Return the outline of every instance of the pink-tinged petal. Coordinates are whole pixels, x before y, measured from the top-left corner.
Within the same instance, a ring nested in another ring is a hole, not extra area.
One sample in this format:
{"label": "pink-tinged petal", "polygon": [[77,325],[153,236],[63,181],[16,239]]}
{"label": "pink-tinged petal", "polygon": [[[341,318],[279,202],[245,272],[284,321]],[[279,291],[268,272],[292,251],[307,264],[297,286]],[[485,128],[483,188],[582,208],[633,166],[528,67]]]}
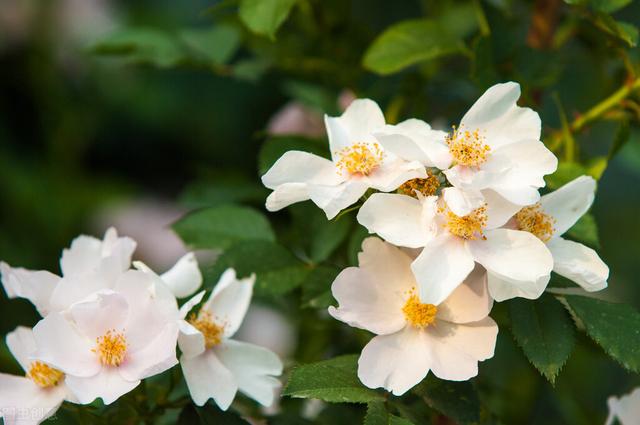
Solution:
{"label": "pink-tinged petal", "polygon": [[543,196],[540,201],[543,211],[552,216],[556,221],[554,227],[554,236],[559,236],[563,234],[573,226],[589,209],[594,201],[596,186],[595,180],[589,176],[581,176],[566,184],[560,188],[550,193]]}
{"label": "pink-tinged petal", "polygon": [[268,171],[262,177],[262,181],[265,186],[270,189],[275,189],[283,184],[300,183],[328,185],[334,185],[339,184],[342,180],[339,175],[335,165],[332,161],[310,153],[301,151],[288,151],[280,157]]}
{"label": "pink-tinged petal", "polygon": [[500,302],[517,297],[529,299],[536,299],[540,297],[546,288],[551,276],[546,275],[534,280],[518,280],[510,278],[491,272],[487,272],[488,278],[488,287],[490,296],[496,301]]}
{"label": "pink-tinged petal", "polygon": [[77,399],[79,404],[90,404],[98,398],[102,399],[106,406],[114,402],[137,387],[141,381],[129,381],[124,379],[120,374],[118,368],[103,367],[95,376],[87,377],[80,377],[69,375],[65,378],[67,386]]}
{"label": "pink-tinged petal", "polygon": [[470,253],[476,261],[485,267],[489,272],[511,280],[537,282],[540,278],[549,276],[553,267],[553,259],[550,252],[542,241],[530,233],[507,229],[485,230],[485,240],[481,239],[469,241],[467,245]]}
{"label": "pink-tinged petal", "polygon": [[431,366],[432,358],[425,331],[410,327],[406,328],[393,334],[376,336],[364,347],[358,362],[358,377],[364,385],[370,388],[383,388],[397,396],[405,393],[424,379],[427,375]]}
{"label": "pink-tinged petal", "polygon": [[137,244],[134,240],[128,237],[119,237],[115,228],[111,227],[106,231],[102,245],[102,257],[113,257],[119,265],[120,271],[125,271],[131,267],[131,260]]}
{"label": "pink-tinged petal", "polygon": [[231,269],[227,269],[223,274],[208,300],[203,306],[203,310],[208,311],[212,316],[216,323],[224,326],[224,337],[231,337],[238,329],[242,323],[248,309],[252,296],[255,279],[255,275],[241,279],[237,279],[235,270]]}
{"label": "pink-tinged petal", "polygon": [[125,326],[127,322],[130,307],[126,300],[121,294],[110,291],[97,293],[86,300],[75,304],[70,308],[69,313],[80,333],[85,337],[91,340],[101,337],[109,330],[121,331]]}
{"label": "pink-tinged petal", "polygon": [[[376,233],[387,241],[396,245],[413,248],[417,248],[425,246],[429,240],[433,238],[436,230],[434,222],[428,223],[424,214],[423,202],[407,195],[377,193],[370,196],[358,212],[357,221],[372,233]],[[435,215],[435,207],[434,200],[424,200],[432,205],[433,215]]]}
{"label": "pink-tinged petal", "polygon": [[68,249],[64,249],[61,257],[60,264],[63,276],[81,275],[89,272],[96,268],[102,259],[102,241],[92,236],[81,235],[74,239]]}
{"label": "pink-tinged petal", "polygon": [[271,406],[274,401],[276,391],[281,385],[280,381],[274,377],[282,375],[283,364],[276,354],[264,348],[248,343],[230,340],[226,340],[214,348],[216,356],[234,376],[240,391],[264,406]]}
{"label": "pink-tinged petal", "polygon": [[97,357],[92,351],[95,345],[95,341],[81,335],[75,327],[59,313],[51,313],[34,327],[33,331],[37,349],[33,355],[34,359],[39,360],[68,374],[80,377],[88,377],[96,375],[102,368]]}
{"label": "pink-tinged petal", "polygon": [[28,378],[4,374],[0,374],[0,416],[3,420],[5,425],[37,425],[49,418],[56,412],[65,399],[66,391],[65,385],[59,385],[48,389],[44,389],[38,386]]}
{"label": "pink-tinged petal", "polygon": [[450,210],[455,214],[459,216],[463,216],[467,215],[484,204],[485,200],[482,192],[475,190],[464,190],[454,187],[448,187],[443,190],[442,193],[444,201]]}
{"label": "pink-tinged petal", "polygon": [[553,256],[554,262],[553,271],[575,282],[587,291],[592,292],[601,290],[607,287],[607,281],[609,274],[609,268],[600,258],[594,250],[579,243],[559,238],[553,238],[546,244]]}
{"label": "pink-tinged petal", "polygon": [[416,161],[408,162],[398,158],[390,158],[384,160],[380,166],[369,175],[362,179],[367,183],[367,185],[375,189],[385,192],[389,192],[395,190],[404,183],[410,180],[418,178],[426,178],[427,174],[424,166],[420,163]]}
{"label": "pink-tinged petal", "polygon": [[20,326],[13,331],[7,334],[6,339],[6,343],[11,353],[26,373],[29,369],[32,362],[31,357],[36,350],[36,344],[32,329]]}
{"label": "pink-tinged petal", "polygon": [[194,253],[190,252],[181,257],[172,268],[160,276],[162,280],[177,298],[185,298],[195,293],[202,285],[203,279],[197,260]]}
{"label": "pink-tinged petal", "polygon": [[329,220],[333,219],[339,212],[355,203],[364,195],[368,188],[366,181],[359,179],[352,179],[336,186],[331,186],[309,185],[308,190],[310,199],[320,208],[324,211]]}
{"label": "pink-tinged petal", "polygon": [[180,362],[187,385],[192,398],[196,405],[202,406],[211,398],[215,401],[219,408],[226,411],[235,397],[238,389],[238,385],[232,373],[225,367],[212,350],[207,350],[202,355],[190,358],[181,357]]}
{"label": "pink-tinged petal", "polygon": [[325,123],[327,130],[331,152],[335,159],[335,154],[344,148],[350,146],[352,143],[372,141],[372,134],[384,128],[385,124],[384,116],[378,105],[373,101],[369,99],[358,99],[353,101],[340,117],[330,117],[325,115]]}
{"label": "pink-tinged petal", "polygon": [[169,369],[178,363],[176,356],[176,347],[178,336],[178,322],[169,322],[159,333],[155,334],[155,338],[143,347],[136,350],[128,350],[125,360],[118,368],[119,372],[124,379],[128,381],[132,381],[141,380],[161,373]]}
{"label": "pink-tinged petal", "polygon": [[510,202],[492,189],[482,190],[482,194],[486,203],[487,222],[486,229],[495,229],[504,226],[514,214],[515,215],[523,206]]}
{"label": "pink-tinged petal", "polygon": [[497,84],[491,87],[478,99],[461,120],[461,126],[471,131],[480,129],[488,144],[492,149],[525,139],[539,140],[541,131],[541,122],[537,113],[530,109],[517,106],[517,101],[520,96],[520,86],[512,81],[507,83]]}
{"label": "pink-tinged petal", "polygon": [[464,283],[457,287],[445,301],[438,306],[437,315],[437,319],[460,324],[478,321],[483,319],[488,316],[493,304],[493,300],[489,295],[487,283],[487,274],[484,268],[476,265],[475,269],[469,274]]}
{"label": "pink-tinged petal", "polygon": [[189,358],[197,356],[203,353],[206,348],[204,335],[196,328],[184,320],[179,322],[179,329],[178,344],[183,354],[183,356]]}
{"label": "pink-tinged petal", "polygon": [[431,240],[425,247],[422,252],[414,261],[411,266],[419,286],[420,298],[423,303],[438,305],[446,299],[467,277],[474,267],[474,260],[467,250],[464,240],[446,233]]}
{"label": "pink-tinged petal", "polygon": [[60,280],[60,277],[47,271],[33,271],[22,268],[13,268],[4,262],[0,262],[0,269],[3,286],[9,298],[24,298],[32,302],[38,311],[42,316],[46,316],[50,311],[50,299],[54,289]]}

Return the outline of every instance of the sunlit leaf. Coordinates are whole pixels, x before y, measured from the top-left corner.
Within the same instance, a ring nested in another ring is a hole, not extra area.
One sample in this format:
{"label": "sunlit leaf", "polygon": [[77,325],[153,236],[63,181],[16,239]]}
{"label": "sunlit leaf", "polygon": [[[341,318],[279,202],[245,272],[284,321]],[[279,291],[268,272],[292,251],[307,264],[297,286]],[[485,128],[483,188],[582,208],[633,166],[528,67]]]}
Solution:
{"label": "sunlit leaf", "polygon": [[278,29],[286,19],[297,0],[241,0],[240,3],[239,15],[241,19],[253,33],[267,36],[273,39]]}

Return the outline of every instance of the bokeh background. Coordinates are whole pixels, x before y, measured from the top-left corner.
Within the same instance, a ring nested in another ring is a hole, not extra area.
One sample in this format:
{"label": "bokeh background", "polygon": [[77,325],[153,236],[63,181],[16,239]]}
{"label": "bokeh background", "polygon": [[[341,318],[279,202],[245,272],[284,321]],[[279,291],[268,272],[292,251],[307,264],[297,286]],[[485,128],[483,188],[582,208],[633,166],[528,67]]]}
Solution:
{"label": "bokeh background", "polygon": [[[265,140],[274,134],[298,134],[323,138],[322,113],[337,114],[354,97],[371,97],[380,103],[390,121],[416,116],[444,129],[457,121],[480,93],[493,83],[510,80],[522,83],[524,104],[535,108],[542,117],[546,142],[566,161],[561,133],[563,112],[570,121],[637,77],[640,60],[637,46],[597,24],[598,13],[588,5],[570,5],[560,1],[489,0],[464,2],[436,1],[300,0],[273,40],[255,35],[237,20],[237,1],[170,0],[0,0],[0,259],[12,265],[57,271],[60,253],[79,232],[100,236],[110,224],[139,241],[137,256],[163,271],[186,249],[169,228],[186,210],[238,200],[261,209],[266,192],[260,187],[257,156]],[[502,328],[496,357],[481,366],[482,398],[506,424],[603,424],[608,395],[627,393],[640,380],[614,363],[596,346],[581,335],[573,354],[553,388],[525,359],[507,330]],[[577,146],[572,160],[588,169],[628,129],[624,144],[602,173],[593,212],[598,224],[601,256],[611,268],[610,287],[601,296],[640,306],[640,126],[640,93],[634,94],[575,135]],[[384,76],[362,63],[363,54],[380,33],[398,21],[430,16],[464,33],[463,52],[421,62]],[[267,301],[256,322],[271,321],[282,345],[275,347],[286,356],[316,360],[327,354],[321,351],[302,355],[296,341],[305,339],[297,325],[300,313],[294,306],[274,311]],[[162,35],[215,29],[220,31],[197,59],[181,57]],[[0,295],[0,333],[4,334],[20,324],[33,325],[38,317],[28,303]],[[616,2],[622,5],[606,16],[635,25],[640,24],[640,2]],[[132,28],[147,32],[138,44],[113,37]],[[4,345],[0,351],[0,372],[18,371]],[[247,336],[262,334],[249,326]],[[498,305],[494,315],[504,315]]]}

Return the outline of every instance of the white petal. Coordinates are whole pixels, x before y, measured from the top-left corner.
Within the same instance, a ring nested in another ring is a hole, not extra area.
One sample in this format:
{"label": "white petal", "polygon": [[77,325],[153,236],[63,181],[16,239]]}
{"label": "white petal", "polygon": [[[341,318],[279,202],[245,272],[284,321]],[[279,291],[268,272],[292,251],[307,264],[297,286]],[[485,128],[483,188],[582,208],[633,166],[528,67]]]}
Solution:
{"label": "white petal", "polygon": [[[119,332],[123,330],[127,322],[130,307],[125,298],[119,293],[111,292],[105,292],[97,293],[85,301],[74,304],[69,311],[70,316],[74,321],[77,328],[84,337],[93,340],[104,335],[108,330],[115,330]],[[131,306],[132,310],[137,306]]]}
{"label": "white petal", "polygon": [[579,243],[559,238],[553,238],[546,244],[553,256],[554,262],[553,271],[575,282],[587,291],[591,292],[601,290],[607,287],[607,281],[609,274],[609,268],[600,258],[594,250]]}
{"label": "white petal", "polygon": [[[435,231],[434,222],[430,226],[423,217],[423,203],[415,198],[406,195],[377,193],[370,196],[358,212],[357,219],[360,224],[367,228],[370,233],[376,233],[384,239],[396,245],[407,247],[416,248],[425,246],[429,240],[433,238]],[[432,206],[435,215],[434,200],[424,201],[429,202]]]}
{"label": "white petal", "polygon": [[74,239],[68,249],[64,249],[61,258],[60,263],[63,276],[81,275],[86,273],[97,267],[102,258],[102,241],[92,236],[81,235]]}
{"label": "white petal", "polygon": [[224,335],[229,338],[234,334],[240,326],[245,316],[251,300],[255,279],[255,275],[241,279],[237,279],[235,270],[231,269],[227,269],[221,277],[218,283],[214,289],[210,298],[203,306],[203,310],[209,311],[217,323],[224,324]]}
{"label": "white petal", "polygon": [[546,288],[550,278],[549,276],[543,276],[534,280],[519,280],[513,279],[491,272],[487,272],[488,278],[488,286],[490,295],[495,301],[500,302],[517,297],[529,299],[536,299],[540,297]]}
{"label": "white petal", "polygon": [[131,259],[137,244],[134,240],[128,237],[118,237],[116,229],[112,227],[106,231],[102,245],[102,257],[111,257],[116,259],[116,261],[119,265],[121,271],[125,271],[131,267]]}
{"label": "white petal", "polygon": [[85,378],[68,375],[66,378],[66,384],[76,397],[80,404],[88,404],[99,398],[103,399],[104,404],[108,405],[114,402],[122,396],[128,393],[137,387],[141,381],[135,381],[131,382],[122,378],[117,368],[104,367],[94,376]]}
{"label": "white petal", "polygon": [[540,199],[542,209],[556,220],[554,227],[554,236],[559,236],[563,234],[568,230],[588,211],[592,204],[595,196],[596,184],[595,180],[589,176],[581,176],[566,184],[555,191],[545,195]]}
{"label": "white petal", "polygon": [[610,412],[606,425],[609,425],[613,423],[614,418],[618,419],[621,425],[638,425],[638,420],[640,417],[640,388],[637,388],[630,393],[619,398],[611,397],[608,400],[608,405]]}
{"label": "white petal", "polygon": [[513,82],[493,85],[478,99],[461,120],[461,125],[471,131],[479,128],[491,147],[495,148],[525,139],[540,140],[541,122],[537,113],[530,109],[518,107],[516,102],[520,96],[520,88],[518,84]]}
{"label": "white petal", "polygon": [[265,406],[269,406],[273,404],[276,389],[281,386],[280,381],[274,377],[282,374],[283,366],[281,361],[276,354],[264,348],[248,343],[230,340],[226,340],[214,348],[219,360],[232,372],[238,385],[240,391]]}
{"label": "white petal", "polygon": [[35,384],[28,378],[4,374],[0,374],[0,417],[2,417],[5,425],[37,425],[53,415],[65,399],[66,389],[63,385],[59,385],[53,388],[47,389],[42,389]]}
{"label": "white petal", "polygon": [[335,185],[340,183],[341,179],[333,162],[329,160],[307,152],[299,151],[288,151],[280,157],[268,171],[262,177],[262,181],[265,186],[271,189],[275,189],[280,185],[292,183],[302,183],[328,185]]}
{"label": "white petal", "polygon": [[420,178],[426,178],[427,176],[424,166],[420,163],[416,161],[409,162],[398,158],[385,159],[381,165],[374,171],[363,179],[372,188],[385,192],[393,191],[401,185],[409,180]]}
{"label": "white petal", "polygon": [[308,189],[309,197],[314,203],[324,211],[329,220],[333,219],[339,212],[355,203],[364,195],[368,188],[367,182],[359,179],[352,179],[336,186],[331,186],[309,185]]}
{"label": "white petal", "polygon": [[31,357],[36,350],[36,343],[34,338],[32,329],[22,326],[18,326],[14,331],[7,334],[6,339],[6,343],[11,353],[26,373],[29,369],[32,362]]}
{"label": "white petal", "polygon": [[337,276],[332,285],[332,292],[339,304],[339,308],[330,307],[329,312],[333,317],[355,327],[366,329],[377,334],[387,334],[395,332],[403,328],[405,324],[405,319],[402,313],[402,308],[406,300],[406,292],[410,291],[416,284],[410,269],[411,259],[399,249],[376,238],[367,238],[363,244],[363,251],[359,255],[360,267],[352,267],[345,269]]}
{"label": "white petal", "polygon": [[468,242],[467,246],[474,259],[486,268],[488,272],[496,274],[511,280],[536,282],[542,277],[548,277],[553,267],[553,259],[545,244],[531,233],[507,229],[494,229],[485,232],[486,240],[479,239]]}
{"label": "white petal", "polygon": [[227,410],[235,397],[238,387],[237,383],[233,375],[220,361],[212,350],[207,350],[202,355],[190,358],[181,357],[180,361],[184,377],[195,405],[202,406],[212,397],[221,410]]}
{"label": "white petal", "polygon": [[542,187],[546,184],[542,176],[556,172],[558,161],[554,154],[541,142],[536,139],[531,139],[512,143],[497,150],[491,154],[489,160],[482,166],[486,170],[498,170],[502,172],[506,166],[509,170],[505,178],[504,185],[514,187],[523,186]]}
{"label": "white petal", "polygon": [[425,378],[429,372],[431,361],[431,355],[426,338],[425,332],[411,327],[407,327],[401,331],[392,334],[376,336],[364,347],[358,362],[358,377],[364,385],[370,388],[384,388],[397,396],[402,395]]}
{"label": "white petal", "polygon": [[[540,198],[540,196],[537,188],[532,186],[525,186],[501,184],[490,187],[503,198],[509,202],[521,206],[525,206],[535,204]],[[504,180],[508,182],[508,179]]]}
{"label": "white petal", "polygon": [[486,203],[487,222],[486,229],[494,229],[502,226],[506,224],[510,218],[520,210],[523,206],[510,202],[493,190],[488,189],[482,191],[482,194]]}
{"label": "white petal", "polygon": [[332,155],[355,142],[365,142],[370,141],[374,132],[382,129],[385,125],[385,121],[384,116],[378,105],[373,101],[369,99],[358,99],[353,101],[340,117],[329,117],[325,115],[325,121]]}
{"label": "white petal", "polygon": [[2,277],[2,283],[9,298],[24,298],[32,302],[40,314],[44,316],[50,312],[50,299],[52,293],[61,278],[47,271],[32,271],[21,268],[13,268],[4,262],[0,262],[0,270]]}
{"label": "white petal", "polygon": [[454,187],[448,187],[443,190],[442,194],[445,202],[451,211],[458,216],[463,216],[467,215],[472,211],[482,206],[484,202],[483,194],[479,191],[473,190],[464,190]]}
{"label": "white petal", "polygon": [[181,319],[185,319],[191,310],[202,301],[203,298],[206,293],[205,289],[194,296],[186,302],[181,306],[179,312],[179,316]]}
{"label": "white petal", "polygon": [[92,376],[98,373],[101,367],[97,357],[92,351],[95,342],[79,334],[76,328],[59,313],[51,313],[34,327],[33,331],[36,342],[37,350],[33,357],[58,369],[69,375],[84,377]]}
{"label": "white petal", "polygon": [[487,283],[487,273],[482,267],[476,266],[466,279],[463,284],[457,287],[445,301],[438,306],[437,315],[438,320],[443,320],[455,323],[467,323],[481,320],[488,316],[493,304],[493,300],[489,295]]}
{"label": "white petal", "polygon": [[179,322],[179,330],[178,343],[184,357],[194,357],[203,353],[206,348],[204,336],[201,332],[187,322],[183,320]]}
{"label": "white petal", "polygon": [[474,267],[473,258],[466,249],[464,241],[454,236],[447,234],[443,234],[429,242],[411,266],[419,286],[421,302],[437,305],[444,301],[467,277]]}
{"label": "white petal", "polygon": [[271,194],[267,197],[265,205],[266,209],[271,212],[278,211],[292,204],[304,201],[310,199],[308,191],[308,185],[305,183],[285,183],[275,188]]}
{"label": "white petal", "polygon": [[195,255],[191,252],[184,255],[178,261],[170,270],[161,275],[161,278],[169,288],[174,295],[179,298],[184,298],[193,294],[199,289],[202,284],[203,278]]}
{"label": "white petal", "polygon": [[146,345],[136,350],[128,350],[125,362],[118,368],[122,377],[128,381],[134,381],[144,379],[161,373],[169,369],[178,363],[176,356],[176,346],[178,335],[178,322],[170,322]]}

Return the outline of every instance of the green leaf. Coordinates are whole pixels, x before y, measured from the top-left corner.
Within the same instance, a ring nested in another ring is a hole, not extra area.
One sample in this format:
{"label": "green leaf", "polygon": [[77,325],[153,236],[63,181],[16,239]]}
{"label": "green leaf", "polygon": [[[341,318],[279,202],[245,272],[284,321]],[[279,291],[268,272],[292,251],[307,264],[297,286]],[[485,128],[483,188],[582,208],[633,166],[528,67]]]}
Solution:
{"label": "green leaf", "polygon": [[303,283],[302,290],[302,307],[325,308],[335,303],[331,291],[331,285],[340,271],[338,267],[320,266],[310,272]]}
{"label": "green leaf", "polygon": [[384,396],[380,393],[365,387],[361,384],[357,376],[357,365],[358,355],[345,355],[328,360],[296,367],[292,372],[283,394],[287,396],[298,398],[316,398],[327,402],[350,403],[366,403],[376,401],[384,401]]}
{"label": "green leaf", "polygon": [[544,177],[549,189],[555,190],[578,177],[588,174],[586,169],[580,164],[572,162],[563,162],[558,165],[556,172],[550,175]]}
{"label": "green leaf", "polygon": [[389,413],[384,402],[372,402],[367,404],[367,413],[364,420],[364,425],[412,425],[412,422]]}
{"label": "green leaf", "polygon": [[510,300],[509,305],[512,331],[516,341],[532,364],[553,384],[559,372],[569,357],[575,344],[574,326],[562,304],[549,294],[545,294],[536,301],[521,299]]}
{"label": "green leaf", "polygon": [[626,22],[618,21],[606,14],[602,13],[598,13],[594,21],[595,25],[602,30],[617,39],[623,42],[630,47],[634,47],[638,45],[639,31],[636,26]]}
{"label": "green leaf", "polygon": [[227,425],[246,425],[250,423],[231,411],[223,411],[210,401],[202,407],[196,407],[195,409],[201,425],[218,425],[222,424]]}
{"label": "green leaf", "polygon": [[362,243],[367,237],[371,236],[366,228],[358,226],[351,235],[348,244],[348,256],[349,264],[353,266],[357,266],[359,264],[358,259],[358,255],[362,250]]}
{"label": "green leaf", "polygon": [[237,243],[230,247],[220,256],[212,267],[204,271],[205,279],[208,285],[214,285],[225,270],[230,267],[235,269],[239,277],[244,277],[256,273],[255,293],[259,296],[275,296],[287,293],[301,285],[311,270],[301,261],[295,257],[285,248],[273,242],[255,240]]}
{"label": "green leaf", "polygon": [[316,263],[320,263],[328,259],[333,252],[344,242],[350,231],[352,222],[347,218],[329,221],[323,211],[313,204],[307,203],[292,206],[289,209],[293,218],[293,224],[292,235],[309,257],[312,262]]}
{"label": "green leaf", "polygon": [[292,150],[297,150],[312,153],[327,158],[329,157],[329,152],[328,143],[324,140],[311,139],[303,137],[293,136],[285,136],[281,137],[274,137],[267,139],[262,145],[258,156],[259,174],[264,175],[278,159],[286,152]]}
{"label": "green leaf", "polygon": [[363,59],[363,64],[365,68],[382,75],[387,75],[401,70],[413,64],[460,52],[463,48],[462,38],[455,34],[435,20],[425,19],[403,21],[393,25],[376,38],[367,50]]}
{"label": "green leaf", "polygon": [[597,224],[593,215],[589,213],[582,216],[567,233],[570,238],[574,240],[585,244],[594,248],[599,248],[600,246]]}
{"label": "green leaf", "polygon": [[252,240],[275,241],[275,235],[268,220],[260,213],[252,208],[230,205],[201,209],[191,213],[174,223],[173,228],[186,244],[195,249],[224,249],[239,241]]}
{"label": "green leaf", "polygon": [[148,64],[160,67],[174,67],[188,58],[179,40],[172,34],[158,30],[142,28],[130,28],[111,34],[94,44],[91,49],[95,54],[110,55],[117,55],[127,60],[132,63],[141,64]]}
{"label": "green leaf", "polygon": [[239,17],[251,31],[257,34],[267,36],[273,40],[278,29],[286,19],[297,0],[240,0]]}
{"label": "green leaf", "polygon": [[211,64],[225,64],[231,59],[240,46],[240,34],[237,28],[230,25],[218,25],[211,28],[182,30],[179,35],[185,44],[193,51],[194,55],[202,57],[207,62]]}
{"label": "green leaf", "polygon": [[190,209],[202,208],[232,203],[254,202],[262,204],[268,194],[268,190],[256,180],[240,176],[224,176],[219,178],[195,181],[187,186],[180,196],[180,203]]}
{"label": "green leaf", "polygon": [[470,381],[461,382],[453,382],[440,380],[432,376],[430,376],[412,390],[413,392],[422,397],[430,407],[453,420],[461,425],[472,424],[479,422],[480,418],[480,404],[477,392]]}
{"label": "green leaf", "polygon": [[640,313],[629,305],[609,302],[582,296],[565,296],[566,301],[575,316],[583,324],[587,334],[604,349],[606,353],[621,364],[627,369],[636,372],[640,372]]}
{"label": "green leaf", "polygon": [[572,5],[590,6],[592,9],[603,12],[608,13],[612,13],[628,5],[633,0],[565,0],[566,3]]}

